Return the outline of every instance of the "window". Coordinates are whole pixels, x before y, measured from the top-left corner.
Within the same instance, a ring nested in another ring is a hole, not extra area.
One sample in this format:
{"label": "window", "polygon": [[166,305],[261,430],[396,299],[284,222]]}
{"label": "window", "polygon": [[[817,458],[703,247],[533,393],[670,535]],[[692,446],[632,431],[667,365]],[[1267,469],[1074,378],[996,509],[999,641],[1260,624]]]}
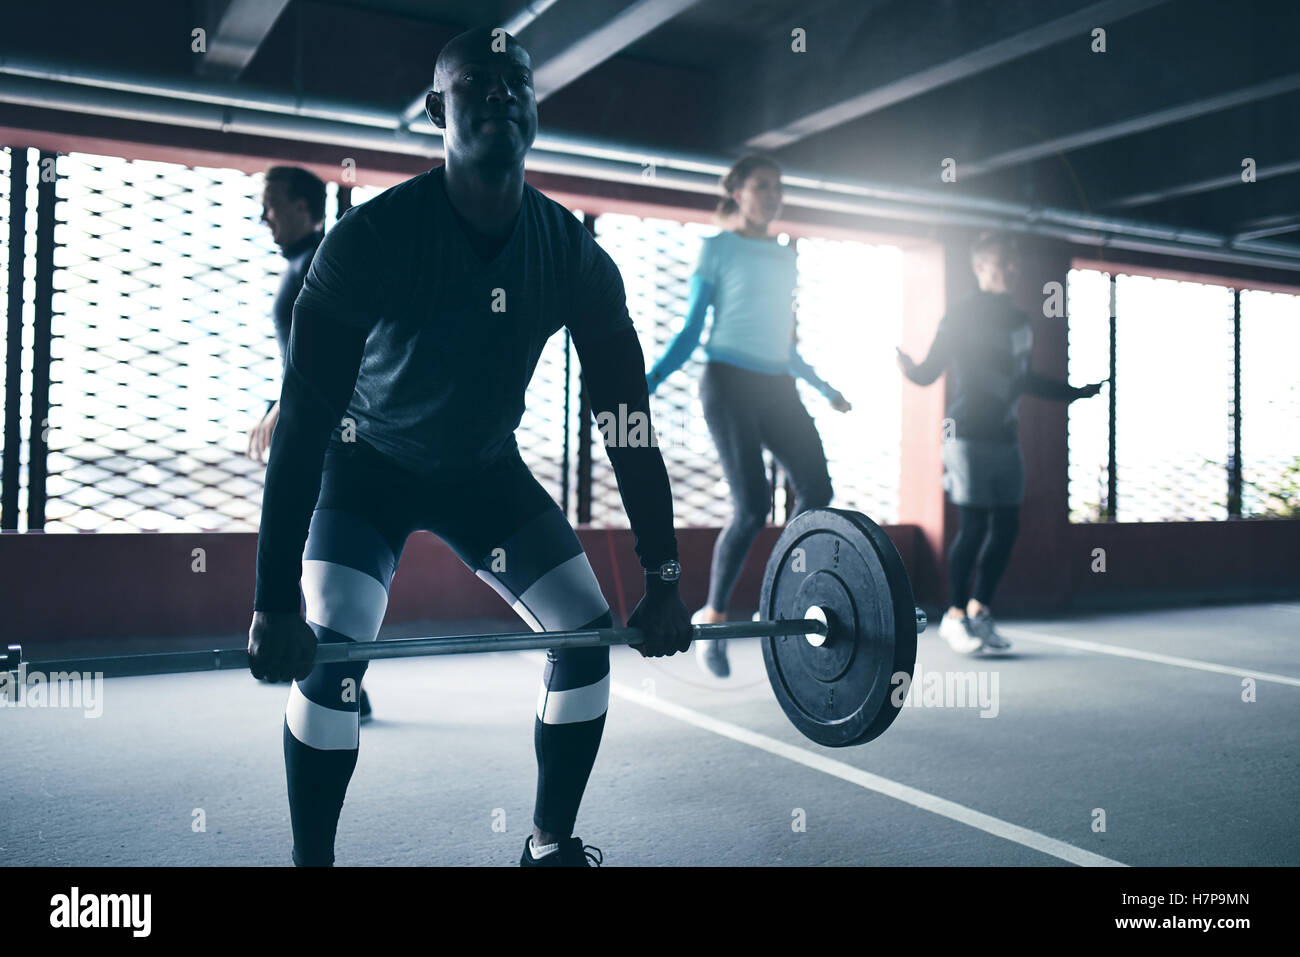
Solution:
{"label": "window", "polygon": [[1227,287],[1137,276],[1116,277],[1116,363],[1117,403],[1115,437],[1119,479],[1118,518],[1123,521],[1221,520],[1227,518],[1228,461],[1231,445],[1233,294]]}
{"label": "window", "polygon": [[[1300,296],[1241,290],[1238,340],[1237,291],[1224,285],[1076,269],[1069,274],[1069,375],[1075,384],[1111,377],[1113,391],[1109,402],[1079,401],[1069,411],[1069,504],[1071,521],[1154,522],[1297,514],[1297,421],[1300,411],[1293,357],[1300,346]],[[1239,372],[1233,358],[1239,342],[1241,359]],[[1240,432],[1240,462],[1234,453]],[[1233,401],[1239,387],[1240,407]]]}
{"label": "window", "polygon": [[1300,373],[1296,358],[1300,355],[1300,295],[1248,290],[1241,293],[1241,380],[1242,516],[1252,517],[1300,517]]}

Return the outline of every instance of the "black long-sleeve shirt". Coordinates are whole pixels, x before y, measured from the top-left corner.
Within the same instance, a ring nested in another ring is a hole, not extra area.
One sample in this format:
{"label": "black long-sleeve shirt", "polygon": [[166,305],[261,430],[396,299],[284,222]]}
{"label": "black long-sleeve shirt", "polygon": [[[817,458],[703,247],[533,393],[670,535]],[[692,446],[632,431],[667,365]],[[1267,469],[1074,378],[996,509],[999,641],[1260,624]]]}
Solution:
{"label": "black long-sleeve shirt", "polygon": [[314,230],[280,251],[287,261],[287,265],[273,301],[272,316],[274,329],[282,360],[287,361],[288,348],[294,304],[303,286],[311,261],[324,236],[323,230]]}
{"label": "black long-sleeve shirt", "polygon": [[[312,259],[324,236],[323,230],[315,230],[280,251],[288,262],[273,301],[272,312],[273,326],[283,366],[287,361],[294,303],[301,290]],[[268,413],[275,404],[273,399],[268,405]]]}
{"label": "black long-sleeve shirt", "polygon": [[1044,377],[1031,370],[1032,328],[1030,317],[1015,307],[1009,295],[979,292],[955,305],[941,321],[926,358],[907,373],[909,379],[920,385],[930,385],[947,369],[949,394],[946,414],[954,423],[955,438],[1017,441],[1019,395],[1026,394],[1051,400],[1068,401],[1076,397],[1079,391],[1062,381]]}
{"label": "black long-sleeve shirt", "polygon": [[[623,282],[612,260],[571,213],[527,185],[512,235],[488,263],[476,253],[447,198],[442,167],[436,167],[351,210],[324,236],[295,305],[280,410],[267,470],[258,547],[256,611],[297,611],[303,545],[321,481],[321,468],[330,435],[346,427],[398,467],[420,476],[467,479],[516,448],[513,434],[524,412],[526,389],[546,340],[563,326],[569,328],[595,412],[628,419],[637,411],[650,420],[644,360],[626,305]],[[607,446],[643,566],[649,569],[677,556],[670,486],[657,446]]]}

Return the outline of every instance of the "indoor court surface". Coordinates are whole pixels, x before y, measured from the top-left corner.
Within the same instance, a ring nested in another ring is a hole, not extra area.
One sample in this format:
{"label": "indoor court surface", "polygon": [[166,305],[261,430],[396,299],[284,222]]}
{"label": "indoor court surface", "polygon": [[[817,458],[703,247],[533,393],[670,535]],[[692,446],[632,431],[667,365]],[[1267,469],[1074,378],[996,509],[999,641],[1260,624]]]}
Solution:
{"label": "indoor court surface", "polygon": [[[735,649],[732,688],[702,676],[689,660],[648,661],[623,648],[613,653],[613,698],[599,765],[601,784],[588,789],[579,828],[585,841],[605,846],[609,866],[889,865],[1296,866],[1300,857],[1294,810],[1300,800],[1300,675],[1296,629],[1300,604],[1255,604],[1009,622],[1003,630],[1018,644],[1007,657],[963,658],[931,637],[920,640],[918,671],[983,672],[991,695],[962,707],[906,707],[888,734],[867,748],[832,751],[809,744],[788,726],[772,698],[756,641]],[[288,853],[279,740],[260,732],[283,712],[286,688],[251,682],[239,672],[106,680],[102,716],[93,720],[66,709],[6,714],[8,755],[27,772],[9,778],[0,809],[6,828],[0,856],[9,865],[281,865]],[[342,812],[339,865],[510,865],[531,810],[533,754],[527,737],[538,652],[375,662],[365,682],[383,709],[363,728],[357,778]],[[434,635],[495,630],[490,622],[428,623]],[[206,811],[207,833],[191,832],[193,809]],[[1093,808],[1106,810],[1107,832],[1092,832]],[[1255,679],[1257,701],[1242,702],[1242,680]],[[806,832],[791,830],[796,808],[806,811]],[[661,811],[636,802],[653,793]]]}

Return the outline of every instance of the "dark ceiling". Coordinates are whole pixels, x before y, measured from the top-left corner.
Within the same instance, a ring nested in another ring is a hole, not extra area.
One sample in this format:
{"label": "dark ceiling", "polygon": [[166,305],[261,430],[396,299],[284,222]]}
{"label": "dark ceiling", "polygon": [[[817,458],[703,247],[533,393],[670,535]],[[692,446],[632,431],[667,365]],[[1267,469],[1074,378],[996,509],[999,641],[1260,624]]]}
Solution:
{"label": "dark ceiling", "polygon": [[[1232,235],[1247,233],[1292,241],[1300,227],[1300,1],[1280,0],[560,0],[548,5],[518,36],[535,58],[543,132],[580,134],[644,147],[728,156],[760,146],[797,169],[843,178],[959,191],[974,196],[1093,211]],[[216,81],[363,103],[398,112],[426,89],[439,45],[466,26],[506,23],[529,4],[496,0],[198,0],[192,4],[160,0],[58,0],[51,4],[9,4],[0,14],[0,54],[191,80],[201,68],[189,45],[191,29],[200,25],[236,50],[233,66],[203,73]],[[941,162],[956,160],[957,183],[940,184]],[[1256,163],[1257,183],[1242,183],[1242,161],[1249,156]],[[806,30],[807,52],[791,51],[792,29]],[[1092,30],[1105,29],[1106,52],[1093,52]]]}

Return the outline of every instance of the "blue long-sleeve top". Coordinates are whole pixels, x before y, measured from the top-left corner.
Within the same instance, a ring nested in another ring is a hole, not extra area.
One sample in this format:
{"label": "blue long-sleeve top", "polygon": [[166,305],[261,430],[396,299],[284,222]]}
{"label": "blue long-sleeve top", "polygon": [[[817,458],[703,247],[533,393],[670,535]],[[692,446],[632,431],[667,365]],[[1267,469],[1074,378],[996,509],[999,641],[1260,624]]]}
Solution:
{"label": "blue long-sleeve top", "polygon": [[788,374],[805,380],[832,402],[839,394],[799,355],[792,298],[797,277],[794,250],[769,239],[753,239],[725,231],[704,241],[689,292],[685,325],[647,376],[650,392],[688,360],[703,336],[707,314],[712,308],[713,322],[704,352],[709,359],[768,374]]}

